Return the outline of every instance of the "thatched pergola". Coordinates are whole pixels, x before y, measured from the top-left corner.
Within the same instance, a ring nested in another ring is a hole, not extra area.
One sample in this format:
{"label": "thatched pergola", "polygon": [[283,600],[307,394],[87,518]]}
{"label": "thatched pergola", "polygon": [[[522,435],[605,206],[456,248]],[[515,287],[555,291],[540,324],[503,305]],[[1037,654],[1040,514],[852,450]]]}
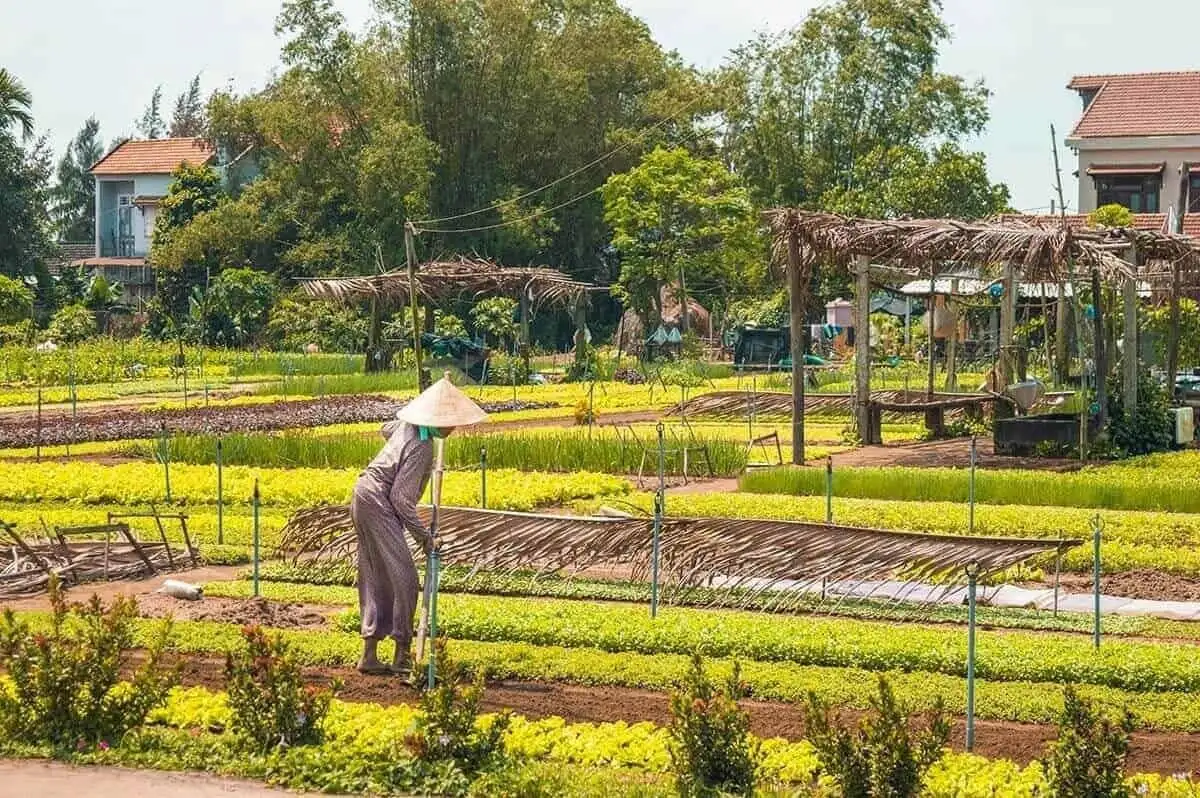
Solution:
{"label": "thatched pergola", "polygon": [[332,278],[313,278],[301,282],[309,297],[346,303],[372,300],[375,318],[381,304],[389,303],[414,305],[421,303],[434,303],[465,296],[480,298],[491,296],[506,296],[518,300],[520,309],[520,339],[524,353],[528,353],[530,316],[534,308],[548,304],[573,310],[575,319],[577,348],[584,336],[588,292],[603,288],[572,279],[562,272],[546,267],[503,267],[493,261],[477,258],[460,258],[456,260],[423,262],[413,270],[394,270],[374,275]]}
{"label": "thatched pergola", "polygon": [[[1126,341],[1136,338],[1136,279],[1166,271],[1172,276],[1171,306],[1173,323],[1168,348],[1168,372],[1173,375],[1177,367],[1178,299],[1181,272],[1200,273],[1200,243],[1186,237],[1129,228],[1082,228],[1043,222],[1031,224],[1014,221],[969,223],[943,219],[874,220],[784,208],[767,212],[766,217],[774,235],[774,260],[786,265],[791,302],[791,330],[802,330],[813,265],[824,262],[849,270],[855,276],[855,327],[865,331],[869,314],[870,268],[877,264],[931,279],[968,265],[1002,280],[1000,371],[1005,384],[1012,381],[1015,360],[1013,343],[1017,279],[1055,284],[1089,279],[1097,296],[1102,281],[1122,288]],[[868,429],[870,363],[868,335],[857,335],[856,340],[856,416],[861,434]],[[801,335],[792,335],[793,385],[794,462],[803,462],[803,392]],[[1136,404],[1136,358],[1125,358],[1123,390],[1128,407]],[[1097,343],[1097,374],[1105,373],[1105,352]],[[1098,381],[1099,404],[1104,408],[1104,384]],[[1097,307],[1095,329],[1102,330],[1102,311]]]}

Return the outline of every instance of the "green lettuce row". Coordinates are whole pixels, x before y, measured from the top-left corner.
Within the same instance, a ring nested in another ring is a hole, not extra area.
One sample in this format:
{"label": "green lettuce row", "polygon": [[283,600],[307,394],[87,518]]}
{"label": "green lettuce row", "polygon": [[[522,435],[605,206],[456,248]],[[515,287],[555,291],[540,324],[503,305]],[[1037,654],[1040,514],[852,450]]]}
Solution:
{"label": "green lettuce row", "polygon": [[[976,473],[975,500],[985,504],[1027,504],[1115,509],[1150,510],[1191,513],[1200,512],[1200,496],[1192,488],[1200,474],[1200,454],[1193,451],[1158,455],[1127,466],[1093,466],[1072,474],[1014,469],[981,469]],[[895,467],[869,468],[840,467],[834,473],[834,493],[847,497],[895,500],[967,502],[969,477],[966,469]],[[741,477],[741,489],[749,492],[824,495],[826,475],[822,469],[788,467],[750,472]]]}
{"label": "green lettuce row", "polygon": [[[682,654],[613,653],[592,648],[570,648],[514,643],[449,640],[450,655],[473,671],[479,671],[494,679],[516,679],[668,690],[683,681],[691,658]],[[781,662],[744,661],[742,675],[755,699],[795,702],[812,691],[838,706],[865,709],[880,672],[860,668],[815,666]],[[1001,682],[978,679],[976,711],[980,718],[1052,724],[1062,710],[1062,684],[1030,681]],[[1192,694],[1181,692],[1141,693],[1087,683],[1078,692],[1113,710],[1128,707],[1136,716],[1140,727],[1176,731],[1200,731],[1200,708]],[[901,699],[918,711],[930,709],[939,697],[952,712],[965,712],[965,679],[941,673],[892,671],[885,671]],[[298,659],[306,665],[350,667],[357,661],[362,642],[357,634],[334,631],[309,632],[286,630],[279,633],[291,643]],[[241,644],[239,627],[231,624],[176,621],[171,647],[183,653],[213,655],[231,651]],[[715,673],[728,673],[732,666],[731,659],[710,659]],[[48,621],[48,614],[32,612],[18,614],[36,623]],[[149,634],[157,622],[140,621],[143,636]]]}
{"label": "green lettuce row", "polygon": [[[73,762],[207,772],[258,779],[291,789],[351,793],[428,792],[439,789],[409,759],[403,745],[404,735],[411,731],[416,712],[407,706],[385,707],[334,701],[326,725],[326,739],[321,745],[255,755],[237,747],[230,735],[203,731],[213,723],[224,723],[228,716],[224,695],[197,688],[174,691],[166,707],[153,713],[150,721],[163,726],[135,731],[114,748],[69,754]],[[673,795],[664,730],[647,723],[569,723],[558,717],[536,720],[515,716],[505,739],[515,764],[499,773],[484,775],[471,791],[473,795],[514,794],[536,784],[537,793],[592,798],[623,796],[658,798]],[[1007,760],[990,760],[969,754],[949,753],[926,774],[925,798],[1025,798],[1044,793],[1047,786],[1039,763],[1022,766]],[[817,763],[810,744],[773,739],[763,742],[763,796],[810,786]],[[1200,795],[1200,786],[1188,780],[1138,774],[1127,780],[1136,794],[1160,798],[1182,798]],[[49,755],[44,751],[8,742],[0,750],[13,755]],[[822,781],[823,791],[833,786]]]}
{"label": "green lettuce row", "polygon": [[[669,607],[660,609],[657,619],[651,619],[645,606],[459,594],[447,594],[439,600],[439,628],[453,639],[625,652],[685,655],[698,650],[708,656],[876,671],[926,672],[961,677],[966,673],[966,633],[962,628],[889,623],[809,616],[766,615],[750,612]],[[1090,639],[1080,635],[985,631],[977,636],[976,676],[996,682],[1079,682],[1141,692],[1200,690],[1200,662],[1194,645],[1108,640],[1096,651]],[[357,612],[343,623],[347,631],[357,630]]]}
{"label": "green lettuce row", "polygon": [[[649,604],[650,583],[561,577],[531,572],[492,572],[453,567],[443,570],[438,583],[441,592]],[[347,563],[335,563],[320,567],[271,561],[260,568],[261,594],[272,600],[349,606],[357,604],[356,569]],[[923,606],[876,600],[846,599],[822,602],[816,597],[797,606],[793,614],[816,613],[832,616],[891,622],[944,623],[964,624],[967,618],[967,607],[958,605]],[[1061,612],[1057,617],[1051,611],[982,606],[977,608],[978,623],[985,627],[1070,632],[1092,634],[1093,622],[1091,614]],[[1200,623],[1138,616],[1103,615],[1100,622],[1103,635],[1150,637],[1159,639],[1200,640]],[[677,606],[710,607],[721,601],[748,611],[769,608],[778,596],[773,592],[745,598],[731,591],[713,589],[692,591],[681,605],[675,598],[668,602]],[[213,597],[246,598],[252,594],[249,570],[242,572],[239,580],[206,583],[206,594]],[[347,618],[345,622],[357,627],[357,619]]]}
{"label": "green lettuce row", "polygon": [[[162,504],[166,489],[166,472],[161,465],[149,463],[128,463],[108,466],[91,463],[20,463],[0,461],[0,503],[68,503],[80,505],[144,506],[154,502]],[[263,506],[286,509],[346,502],[358,475],[357,470],[297,469],[278,469],[231,466],[223,469],[224,502],[233,505],[248,505],[257,479]],[[584,498],[627,493],[630,483],[618,477],[594,473],[540,474],[498,469],[488,471],[489,508],[524,511]],[[174,503],[187,505],[216,503],[216,469],[210,466],[172,464],[169,472]],[[480,475],[472,472],[450,472],[445,475],[442,498],[447,506],[478,506],[480,502]]]}

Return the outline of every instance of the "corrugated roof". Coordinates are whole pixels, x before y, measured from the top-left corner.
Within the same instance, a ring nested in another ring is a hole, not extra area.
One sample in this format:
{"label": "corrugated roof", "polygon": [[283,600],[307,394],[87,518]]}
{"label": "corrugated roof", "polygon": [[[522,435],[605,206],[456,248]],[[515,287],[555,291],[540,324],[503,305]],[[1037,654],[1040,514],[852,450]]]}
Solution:
{"label": "corrugated roof", "polygon": [[1076,125],[1072,136],[1078,138],[1183,135],[1200,134],[1200,71],[1099,75],[1084,75],[1073,77],[1067,88],[1075,90],[1097,90],[1096,95]]}
{"label": "corrugated roof", "polygon": [[214,158],[215,152],[205,139],[194,137],[136,141],[128,140],[119,145],[91,168],[91,174],[99,175],[170,174],[183,163],[200,164],[207,163]]}

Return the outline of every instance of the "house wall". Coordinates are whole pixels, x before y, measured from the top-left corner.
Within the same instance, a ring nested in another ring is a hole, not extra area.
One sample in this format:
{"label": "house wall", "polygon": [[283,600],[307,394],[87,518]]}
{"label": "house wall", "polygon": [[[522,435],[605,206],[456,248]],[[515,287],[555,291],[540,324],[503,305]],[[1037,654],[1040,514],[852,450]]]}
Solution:
{"label": "house wall", "polygon": [[1097,195],[1095,182],[1086,170],[1093,165],[1144,164],[1165,162],[1166,166],[1162,174],[1162,187],[1159,198],[1159,212],[1166,213],[1171,206],[1175,206],[1177,213],[1185,211],[1183,188],[1184,178],[1183,163],[1200,163],[1200,146],[1192,148],[1158,148],[1150,147],[1138,149],[1118,148],[1080,148],[1078,152],[1078,183],[1079,187],[1078,206],[1079,213],[1089,213],[1097,208]]}
{"label": "house wall", "polygon": [[[165,196],[172,179],[170,175],[130,175],[97,177],[97,256],[118,256],[115,244],[118,223],[117,197],[122,194],[130,194],[134,196]],[[143,257],[148,255],[152,237],[156,208],[148,206],[134,208],[132,228],[134,243],[133,257]]]}

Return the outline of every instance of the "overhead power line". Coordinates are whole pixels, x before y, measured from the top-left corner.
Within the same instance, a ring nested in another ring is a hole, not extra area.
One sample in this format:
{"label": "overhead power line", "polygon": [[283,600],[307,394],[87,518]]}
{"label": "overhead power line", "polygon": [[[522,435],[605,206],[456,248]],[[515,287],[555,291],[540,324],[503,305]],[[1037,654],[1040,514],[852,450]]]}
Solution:
{"label": "overhead power line", "polygon": [[[468,212],[450,216],[424,220],[417,220],[412,223],[417,226],[437,224],[463,219],[496,210],[516,203],[554,187],[596,166],[641,142],[651,133],[677,120],[700,101],[701,97],[697,96],[686,103],[672,115],[645,129],[632,139],[607,153],[551,182],[513,198]],[[493,225],[477,229],[493,229]]]}

